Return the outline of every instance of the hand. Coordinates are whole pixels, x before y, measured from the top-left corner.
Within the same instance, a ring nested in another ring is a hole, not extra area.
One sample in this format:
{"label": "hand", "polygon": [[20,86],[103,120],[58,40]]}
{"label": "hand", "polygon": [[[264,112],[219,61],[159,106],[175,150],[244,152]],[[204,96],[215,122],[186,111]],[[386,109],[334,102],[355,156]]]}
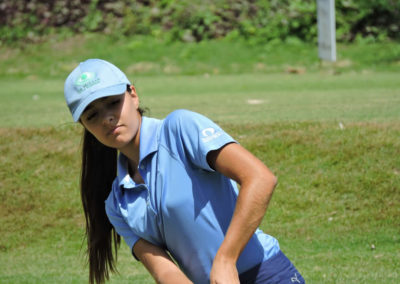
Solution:
{"label": "hand", "polygon": [[240,284],[238,273],[235,261],[226,261],[219,259],[216,257],[214,260],[211,270],[210,275],[210,284]]}

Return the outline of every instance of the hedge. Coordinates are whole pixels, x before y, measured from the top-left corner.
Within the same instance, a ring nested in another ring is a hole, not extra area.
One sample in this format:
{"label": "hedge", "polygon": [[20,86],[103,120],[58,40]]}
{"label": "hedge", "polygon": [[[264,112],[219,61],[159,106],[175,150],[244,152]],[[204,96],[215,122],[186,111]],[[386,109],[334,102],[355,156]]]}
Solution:
{"label": "hedge", "polygon": [[[196,41],[226,37],[241,38],[263,42],[293,38],[308,42],[316,40],[316,0],[159,0],[121,0],[117,1],[105,0],[56,0],[52,1],[42,0],[27,0],[23,1],[3,0],[0,4],[0,41],[5,43],[14,42],[22,39],[32,41],[39,40],[42,36],[53,33],[74,33],[99,32],[116,36],[151,35],[169,40]],[[374,40],[400,39],[400,0],[372,0],[368,1],[346,0],[336,0],[337,40],[344,42],[350,42],[360,38],[368,38]]]}

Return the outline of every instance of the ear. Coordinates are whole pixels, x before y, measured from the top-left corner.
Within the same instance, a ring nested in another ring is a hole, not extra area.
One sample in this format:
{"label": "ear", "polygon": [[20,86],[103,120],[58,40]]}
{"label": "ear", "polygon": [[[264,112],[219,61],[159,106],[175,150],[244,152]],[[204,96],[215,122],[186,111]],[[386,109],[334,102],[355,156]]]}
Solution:
{"label": "ear", "polygon": [[135,87],[132,85],[130,85],[130,90],[129,94],[132,96],[136,96],[137,98],[137,93]]}
{"label": "ear", "polygon": [[130,85],[130,90],[129,94],[134,101],[136,109],[140,108],[139,107],[139,98],[136,91],[135,87],[132,85]]}

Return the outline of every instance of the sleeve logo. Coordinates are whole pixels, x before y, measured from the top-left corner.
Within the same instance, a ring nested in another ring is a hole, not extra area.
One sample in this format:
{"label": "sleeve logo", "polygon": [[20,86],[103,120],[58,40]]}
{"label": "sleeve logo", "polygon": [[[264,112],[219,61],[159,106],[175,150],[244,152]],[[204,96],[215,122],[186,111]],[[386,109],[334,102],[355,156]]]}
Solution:
{"label": "sleeve logo", "polygon": [[221,131],[217,132],[216,131],[214,128],[206,128],[201,131],[202,137],[203,138],[201,138],[204,143],[206,143],[217,138],[222,135],[222,133]]}

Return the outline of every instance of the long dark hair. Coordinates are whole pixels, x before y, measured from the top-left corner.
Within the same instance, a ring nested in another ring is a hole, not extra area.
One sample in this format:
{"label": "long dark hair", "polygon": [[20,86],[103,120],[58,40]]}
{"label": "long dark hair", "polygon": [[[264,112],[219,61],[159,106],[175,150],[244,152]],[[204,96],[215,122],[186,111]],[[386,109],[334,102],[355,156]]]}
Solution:
{"label": "long dark hair", "polygon": [[[117,248],[120,243],[120,238],[109,221],[105,211],[105,201],[110,193],[113,181],[116,176],[117,168],[117,150],[103,145],[88,131],[84,129],[82,148],[81,192],[81,196],[86,222],[86,229],[87,249],[89,269],[89,283],[104,283],[105,279],[109,279],[109,271],[116,272],[115,262],[117,258]],[[113,246],[115,253],[115,259],[113,253]]]}
{"label": "long dark hair", "polygon": [[[108,281],[110,272],[116,272],[117,250],[120,244],[120,237],[110,223],[105,211],[105,202],[111,190],[113,181],[117,174],[117,150],[106,146],[101,143],[88,131],[84,129],[82,145],[81,195],[82,203],[86,221],[86,229],[87,249],[89,269],[89,283],[104,283],[107,278]],[[147,109],[138,108],[141,117]],[[127,91],[131,91],[130,85],[127,85]],[[114,248],[115,258],[113,253]]]}

